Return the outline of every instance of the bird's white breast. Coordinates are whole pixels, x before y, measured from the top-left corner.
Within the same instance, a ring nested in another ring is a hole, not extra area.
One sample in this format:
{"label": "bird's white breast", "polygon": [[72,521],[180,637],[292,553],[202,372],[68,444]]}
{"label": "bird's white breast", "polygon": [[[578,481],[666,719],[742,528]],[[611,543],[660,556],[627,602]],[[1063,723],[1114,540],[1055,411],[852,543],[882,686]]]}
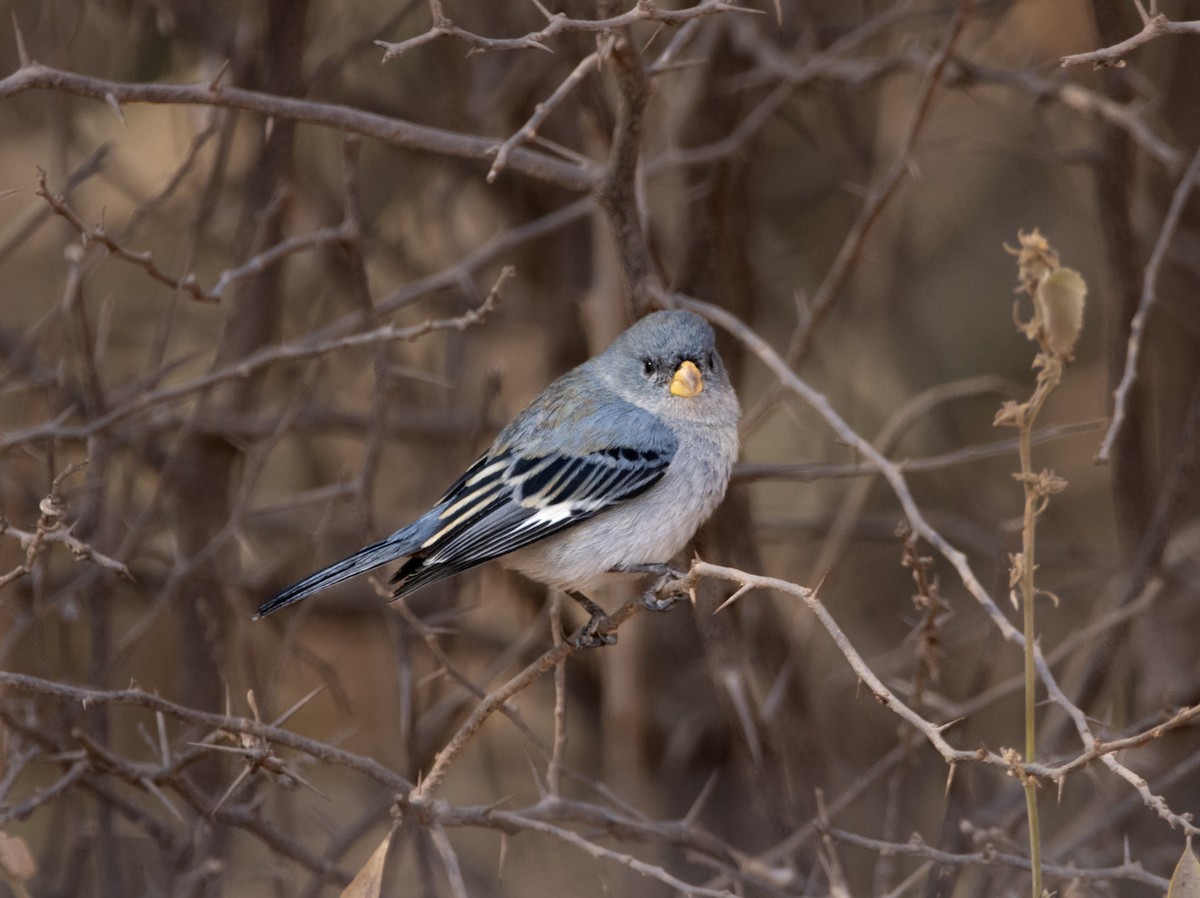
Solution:
{"label": "bird's white breast", "polygon": [[559,588],[585,591],[606,579],[606,575],[618,566],[669,562],[687,543],[702,523],[711,515],[724,496],[738,448],[736,425],[719,428],[686,428],[679,434],[679,449],[664,477],[644,494],[605,511],[554,536],[506,556],[501,562],[536,580]]}

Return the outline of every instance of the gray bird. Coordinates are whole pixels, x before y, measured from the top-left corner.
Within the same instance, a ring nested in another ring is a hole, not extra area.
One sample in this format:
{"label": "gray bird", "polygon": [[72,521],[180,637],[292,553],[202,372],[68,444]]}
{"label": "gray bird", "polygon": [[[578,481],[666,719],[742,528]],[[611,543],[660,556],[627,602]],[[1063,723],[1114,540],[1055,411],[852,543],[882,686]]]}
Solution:
{"label": "gray bird", "polygon": [[486,452],[454,483],[430,510],[408,526],[283,590],[258,608],[256,619],[356,575],[401,558],[407,559],[391,579],[398,599],[429,583],[503,555],[503,563],[536,581],[565,590],[589,612],[590,619],[575,641],[582,646],[612,644],[616,636],[598,632],[605,620],[604,611],[584,594],[615,574],[658,574],[659,582],[642,597],[645,605],[660,611],[678,597],[659,598],[657,591],[677,573],[668,564],[723,499],[738,450],[739,405],[707,322],[688,311],[666,311],[649,314],[624,332],[603,352],[554,381],[500,433]]}

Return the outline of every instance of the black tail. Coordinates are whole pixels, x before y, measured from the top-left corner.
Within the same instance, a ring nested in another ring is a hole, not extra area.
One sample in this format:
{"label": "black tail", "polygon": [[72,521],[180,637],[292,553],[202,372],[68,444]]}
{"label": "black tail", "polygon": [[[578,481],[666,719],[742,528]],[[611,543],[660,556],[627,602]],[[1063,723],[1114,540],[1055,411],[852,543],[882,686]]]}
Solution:
{"label": "black tail", "polygon": [[315,573],[282,591],[261,605],[254,616],[255,621],[281,608],[299,601],[314,593],[411,553],[413,548],[409,539],[397,539],[398,533],[384,540],[366,547],[347,557]]}

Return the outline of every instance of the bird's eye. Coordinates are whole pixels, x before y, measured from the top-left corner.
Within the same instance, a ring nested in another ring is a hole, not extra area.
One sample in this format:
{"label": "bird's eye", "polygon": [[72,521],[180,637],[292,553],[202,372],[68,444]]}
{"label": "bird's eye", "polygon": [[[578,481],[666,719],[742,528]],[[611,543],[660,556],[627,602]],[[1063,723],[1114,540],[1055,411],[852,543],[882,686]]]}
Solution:
{"label": "bird's eye", "polygon": [[655,365],[651,360],[647,359],[643,361],[643,372],[645,376],[650,377],[655,373]]}

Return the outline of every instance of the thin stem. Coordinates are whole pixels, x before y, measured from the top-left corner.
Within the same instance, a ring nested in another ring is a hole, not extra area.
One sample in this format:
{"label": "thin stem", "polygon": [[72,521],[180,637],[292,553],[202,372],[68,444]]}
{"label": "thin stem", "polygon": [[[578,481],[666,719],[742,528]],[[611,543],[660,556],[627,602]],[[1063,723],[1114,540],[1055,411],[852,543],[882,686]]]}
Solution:
{"label": "thin stem", "polygon": [[[1023,528],[1023,546],[1024,570],[1021,583],[1023,608],[1024,658],[1025,758],[1027,762],[1035,760],[1036,744],[1036,677],[1034,644],[1035,634],[1034,573],[1036,510],[1037,497],[1032,483],[1027,480],[1024,484],[1025,502]],[[1035,781],[1030,776],[1023,776],[1029,830],[1032,892],[1033,898],[1041,898],[1040,829]],[[1030,421],[1025,421],[1020,430],[1020,458],[1022,474],[1027,478],[1032,478],[1030,434],[1032,429]],[[1030,419],[1037,411],[1031,410]]]}
{"label": "thin stem", "polygon": [[[1047,353],[1044,357],[1044,367],[1040,370],[1036,389],[1019,418],[1019,454],[1025,501],[1022,534],[1022,552],[1020,585],[1023,610],[1025,703],[1025,743],[1024,762],[1028,764],[1036,761],[1036,673],[1035,580],[1036,520],[1045,498],[1032,465],[1032,434],[1035,421],[1048,396],[1061,380],[1062,364],[1060,359]],[[1040,851],[1040,827],[1037,802],[1037,785],[1033,776],[1023,773],[1022,778],[1027,807],[1032,878],[1031,891],[1033,898],[1042,898],[1043,891]]]}

